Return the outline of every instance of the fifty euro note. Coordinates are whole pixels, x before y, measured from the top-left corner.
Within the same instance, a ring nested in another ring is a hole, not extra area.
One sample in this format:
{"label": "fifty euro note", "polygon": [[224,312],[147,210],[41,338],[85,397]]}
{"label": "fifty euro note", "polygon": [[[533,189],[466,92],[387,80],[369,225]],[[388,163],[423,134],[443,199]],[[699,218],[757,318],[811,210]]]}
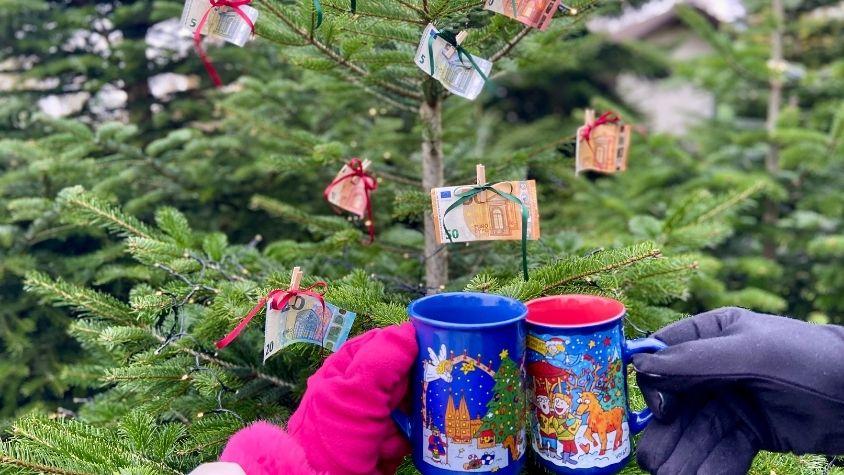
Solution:
{"label": "fifty euro note", "polygon": [[[434,36],[440,32],[432,24],[428,24],[422,35],[415,57],[416,64],[427,74],[431,75],[431,60],[433,59],[434,67],[433,77],[442,83],[442,85],[452,93],[471,100],[477,98],[484,86],[485,80],[472,65],[466,54],[462,54],[462,59],[455,48],[439,36]],[[472,55],[473,60],[488,78],[493,63],[485,59]],[[433,57],[429,57],[429,40],[433,36],[432,49]]]}
{"label": "fifty euro note", "polygon": [[[559,6],[561,0],[487,0],[484,8],[514,19],[528,26],[542,30],[547,28]],[[515,3],[516,11],[514,14],[513,7]]]}
{"label": "fifty euro note", "polygon": [[[434,224],[438,243],[481,241],[490,240],[521,240],[522,222],[522,206],[488,190],[481,192],[443,216],[447,209],[460,198],[461,194],[471,191],[472,185],[436,188],[431,191]],[[537,203],[535,180],[501,182],[494,185],[495,189],[515,196],[527,207],[529,214],[527,225],[527,238],[534,241],[540,238],[539,215]],[[448,228],[451,240],[444,229]]]}
{"label": "fifty euro note", "polygon": [[278,310],[272,308],[268,302],[266,313],[264,356],[264,361],[280,350],[294,343],[308,343],[318,345],[335,352],[346,340],[353,324],[356,314],[339,308],[327,302],[325,302],[325,312],[320,301],[313,297],[306,295],[294,295],[282,309]]}

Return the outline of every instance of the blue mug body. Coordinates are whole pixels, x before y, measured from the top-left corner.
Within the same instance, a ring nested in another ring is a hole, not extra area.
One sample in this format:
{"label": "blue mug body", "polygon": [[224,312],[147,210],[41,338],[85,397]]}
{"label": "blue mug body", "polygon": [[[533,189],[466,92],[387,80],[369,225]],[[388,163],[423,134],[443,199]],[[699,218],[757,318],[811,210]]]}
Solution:
{"label": "blue mug body", "polygon": [[661,341],[651,338],[626,341],[623,330],[624,305],[616,300],[590,295],[562,295],[541,298],[528,302],[526,363],[531,443],[534,459],[543,473],[571,475],[606,475],[618,473],[626,466],[632,453],[631,436],[644,429],[651,417],[650,411],[632,412],[628,406],[626,367],[634,353],[658,351],[666,346]]}
{"label": "blue mug body", "polygon": [[411,303],[408,312],[415,329],[419,352],[411,378],[412,412],[408,415],[395,411],[392,416],[411,442],[414,465],[424,475],[446,475],[483,472],[494,472],[501,475],[517,475],[524,464],[526,447],[526,402],[524,388],[525,324],[527,309],[523,303],[507,297],[481,293],[455,292],[427,296]]}

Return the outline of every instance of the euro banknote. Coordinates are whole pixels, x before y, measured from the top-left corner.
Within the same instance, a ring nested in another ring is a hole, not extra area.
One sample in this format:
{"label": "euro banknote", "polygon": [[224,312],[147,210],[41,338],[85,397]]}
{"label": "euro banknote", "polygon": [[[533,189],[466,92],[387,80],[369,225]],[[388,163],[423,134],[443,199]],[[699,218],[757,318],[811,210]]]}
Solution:
{"label": "euro banknote", "polygon": [[[522,240],[522,206],[501,196],[490,190],[483,191],[446,214],[447,209],[463,195],[473,189],[471,185],[436,188],[431,191],[434,223],[438,243],[479,241],[490,240]],[[540,221],[537,202],[535,180],[499,182],[493,186],[496,190],[513,195],[523,203],[529,212],[527,224],[527,237],[531,240],[540,239]]]}
{"label": "euro banknote", "polygon": [[[517,20],[526,25],[542,30],[547,28],[559,6],[561,0],[487,0],[484,8]],[[516,9],[515,14],[513,8],[514,4]]]}
{"label": "euro banknote", "polygon": [[334,206],[363,218],[366,213],[366,203],[367,201],[365,185],[362,178],[358,176],[354,176],[338,181],[341,177],[349,175],[353,171],[349,165],[345,164],[336,176],[334,181],[334,185],[330,187],[327,196],[327,201]]}
{"label": "euro banknote", "polygon": [[355,318],[356,314],[326,302],[324,311],[319,299],[306,295],[296,295],[290,299],[283,309],[273,309],[268,302],[266,311],[264,361],[277,352],[294,343],[308,343],[318,345],[335,352],[346,340]]}
{"label": "euro banknote", "polygon": [[[221,38],[230,43],[243,46],[252,34],[252,30],[247,22],[235,11],[230,7],[225,6],[217,7],[212,7],[209,0],[186,0],[181,19],[181,24],[192,32],[196,31],[202,18],[210,8],[202,34]],[[243,5],[238,8],[255,24],[259,11],[247,5]]]}
{"label": "euro banknote", "polygon": [[[419,68],[439,81],[447,89],[454,94],[470,99],[475,99],[480,93],[484,86],[485,81],[483,76],[474,68],[467,54],[459,55],[456,49],[441,37],[437,36],[439,32],[432,24],[428,24],[422,35],[415,57],[415,61]],[[488,77],[493,63],[485,59],[472,55],[472,59],[484,75]],[[431,46],[432,57],[429,57],[429,38],[433,38]],[[433,61],[433,75],[431,71],[431,61]]]}

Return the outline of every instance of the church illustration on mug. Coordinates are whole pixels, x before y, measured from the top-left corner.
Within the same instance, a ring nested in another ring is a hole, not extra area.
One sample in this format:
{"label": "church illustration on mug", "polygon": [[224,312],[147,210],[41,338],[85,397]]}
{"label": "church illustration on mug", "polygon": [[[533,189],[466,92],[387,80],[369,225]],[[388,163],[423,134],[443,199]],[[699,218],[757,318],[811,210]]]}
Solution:
{"label": "church illustration on mug", "polygon": [[435,352],[433,348],[428,349],[429,356],[424,365],[422,400],[424,461],[440,468],[463,471],[492,472],[507,466],[523,456],[526,446],[524,409],[525,403],[520,376],[521,368],[510,357],[506,350],[501,351],[497,370],[492,361],[485,362],[466,353],[454,354],[443,345]]}

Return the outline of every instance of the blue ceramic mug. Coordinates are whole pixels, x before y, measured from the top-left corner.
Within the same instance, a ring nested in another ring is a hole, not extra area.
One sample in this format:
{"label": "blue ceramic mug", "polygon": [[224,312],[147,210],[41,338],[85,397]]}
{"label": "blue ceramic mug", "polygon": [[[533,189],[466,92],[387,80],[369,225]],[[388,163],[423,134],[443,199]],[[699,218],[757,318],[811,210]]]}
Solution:
{"label": "blue ceramic mug", "polygon": [[639,412],[629,411],[625,368],[635,353],[659,351],[667,345],[653,338],[625,340],[623,332],[623,317],[627,313],[622,303],[612,299],[590,295],[562,295],[541,298],[528,302],[527,368],[531,426],[531,445],[538,463],[545,473],[576,475],[607,475],[619,472],[628,462],[631,454],[631,436],[644,429],[651,417],[649,408]]}
{"label": "blue ceramic mug", "polygon": [[501,475],[517,475],[523,466],[526,447],[526,433],[524,379],[525,325],[526,306],[517,300],[492,294],[455,292],[427,296],[411,303],[408,312],[415,329],[419,352],[411,378],[412,412],[408,415],[395,411],[393,417],[411,442],[415,467],[424,475],[448,475],[469,472],[495,472]]}

